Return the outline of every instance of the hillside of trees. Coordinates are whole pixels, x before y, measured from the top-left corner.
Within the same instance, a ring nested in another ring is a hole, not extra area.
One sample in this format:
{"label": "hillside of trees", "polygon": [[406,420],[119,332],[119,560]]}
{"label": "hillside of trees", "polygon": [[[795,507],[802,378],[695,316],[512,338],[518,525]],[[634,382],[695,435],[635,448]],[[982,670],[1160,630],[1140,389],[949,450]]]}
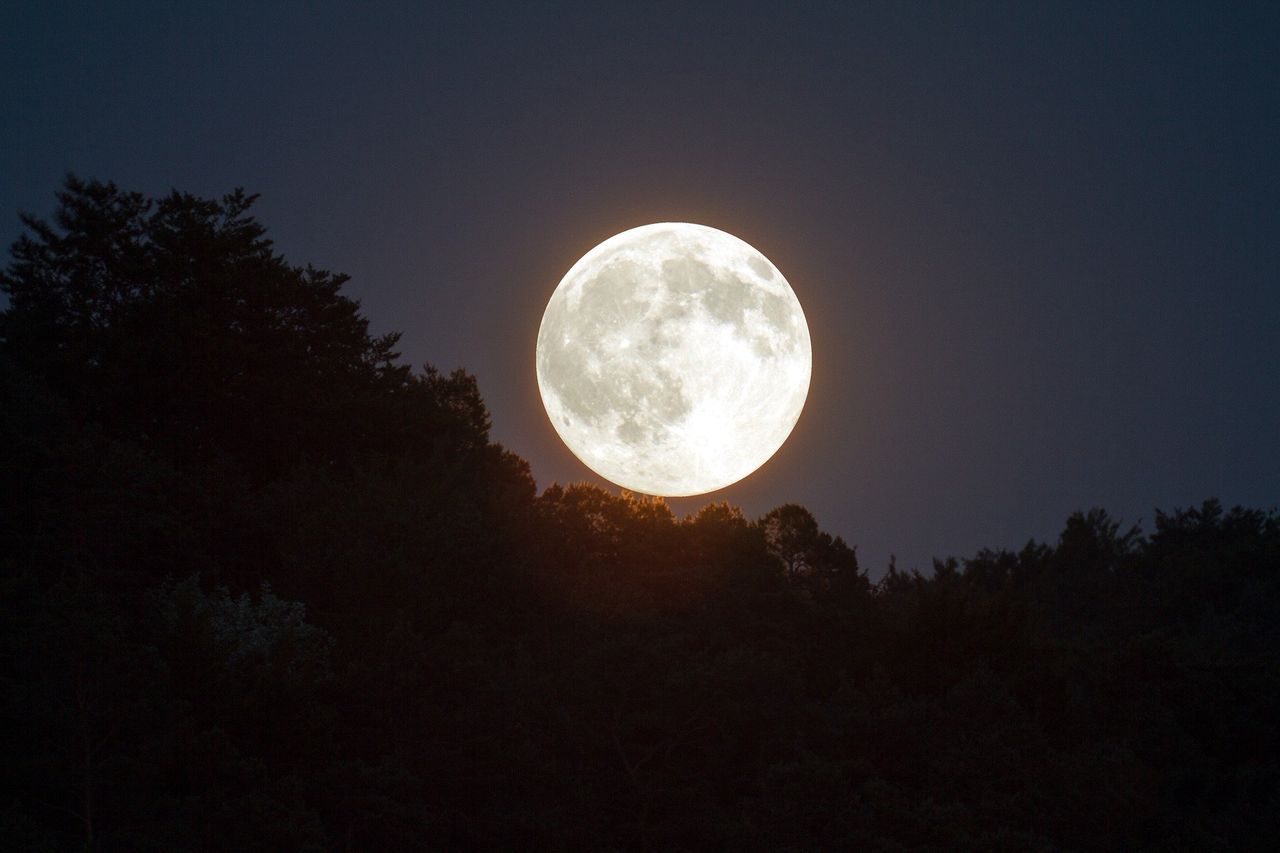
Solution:
{"label": "hillside of trees", "polygon": [[536,488],[526,463],[489,439],[490,418],[472,376],[401,364],[395,335],[374,336],[338,274],[286,262],[252,214],[252,195],[151,197],[70,177],[50,221],[27,216],[0,283],[10,302],[0,319],[0,849],[36,851],[539,850],[1262,850],[1280,838],[1280,517],[1272,510],[1203,505],[1155,513],[1152,530],[1130,529],[1096,508],[1068,517],[1057,541],[936,562],[930,575],[894,569],[873,585],[852,549],[795,504],[754,519],[721,502],[680,519],[661,501],[581,484]]}

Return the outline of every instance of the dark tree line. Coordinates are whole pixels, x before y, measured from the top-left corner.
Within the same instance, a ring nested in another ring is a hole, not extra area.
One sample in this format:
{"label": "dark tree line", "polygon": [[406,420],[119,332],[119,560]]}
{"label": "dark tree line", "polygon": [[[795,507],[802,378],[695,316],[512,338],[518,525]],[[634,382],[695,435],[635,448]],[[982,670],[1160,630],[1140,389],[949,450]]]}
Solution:
{"label": "dark tree line", "polygon": [[1205,504],[1156,516],[1152,532],[1127,529],[1098,510],[1071,516],[1057,542],[936,562],[931,577],[892,570],[873,586],[847,544],[823,532],[805,508],[788,504],[755,521],[725,503],[676,519],[664,502],[577,484],[537,492],[525,462],[489,440],[489,417],[472,377],[401,365],[394,336],[372,336],[341,275],[290,265],[274,251],[242,191],[214,201],[175,192],[158,200],[70,177],[51,222],[28,216],[0,283],[10,302],[0,322],[0,848],[19,850],[928,850],[1266,850],[1280,835],[1280,668],[1280,517],[1272,512]]}

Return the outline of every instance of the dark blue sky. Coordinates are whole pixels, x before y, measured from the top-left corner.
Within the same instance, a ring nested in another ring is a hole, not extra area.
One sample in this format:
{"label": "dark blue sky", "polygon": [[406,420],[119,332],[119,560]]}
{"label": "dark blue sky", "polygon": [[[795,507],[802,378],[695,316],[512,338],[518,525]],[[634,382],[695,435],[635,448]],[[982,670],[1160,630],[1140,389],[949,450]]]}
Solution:
{"label": "dark blue sky", "polygon": [[[853,544],[874,576],[895,551],[901,565],[927,567],[931,557],[1054,537],[1070,511],[1100,505],[1129,522],[1210,497],[1269,508],[1280,501],[1280,6],[1152,3],[876,4],[598,4],[77,4],[5,3],[0,26],[0,241],[17,238],[19,209],[46,215],[65,171],[157,194],[175,188],[216,195],[238,185],[263,194],[258,212],[289,259],[346,272],[376,331],[401,330],[407,359],[475,372],[494,417],[496,438],[528,459],[540,484],[595,478],[560,445],[537,400],[532,353],[543,306],[560,277],[583,252],[615,232],[650,221],[685,220],[721,227],[758,247],[788,276],[809,317],[814,343],[814,387],[792,439],[759,473],[709,499],[727,499],[756,516],[783,502],[800,502]],[[707,499],[673,501],[684,512]]]}

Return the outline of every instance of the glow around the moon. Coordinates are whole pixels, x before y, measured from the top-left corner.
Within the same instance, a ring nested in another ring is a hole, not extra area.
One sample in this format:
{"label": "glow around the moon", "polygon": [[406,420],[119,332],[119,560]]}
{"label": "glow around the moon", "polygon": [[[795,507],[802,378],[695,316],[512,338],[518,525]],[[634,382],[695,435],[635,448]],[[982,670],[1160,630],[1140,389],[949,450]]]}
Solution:
{"label": "glow around the moon", "polygon": [[627,230],[597,245],[568,271],[550,299],[539,332],[535,362],[540,392],[551,422],[570,450],[597,474],[636,492],[668,496],[694,495],[722,488],[752,473],[775,453],[793,429],[807,396],[812,364],[810,336],[801,306],[787,281],[771,262],[747,243],[718,229],[687,223],[659,223]]}

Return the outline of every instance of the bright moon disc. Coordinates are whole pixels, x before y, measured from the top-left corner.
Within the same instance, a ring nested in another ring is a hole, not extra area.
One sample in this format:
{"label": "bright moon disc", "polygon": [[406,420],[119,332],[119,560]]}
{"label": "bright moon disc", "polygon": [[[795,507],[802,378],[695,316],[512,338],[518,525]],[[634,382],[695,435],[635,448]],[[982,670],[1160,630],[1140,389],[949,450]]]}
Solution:
{"label": "bright moon disc", "polygon": [[548,303],[539,332],[536,354],[537,383],[551,422],[570,450],[593,471],[626,489],[655,495],[684,496],[714,491],[742,479],[766,462],[784,442],[798,419],[809,389],[812,359],[809,331],[799,301],[780,271],[756,249],[726,232],[691,223],[660,223],[638,227],[613,236],[587,253],[566,273]]}

